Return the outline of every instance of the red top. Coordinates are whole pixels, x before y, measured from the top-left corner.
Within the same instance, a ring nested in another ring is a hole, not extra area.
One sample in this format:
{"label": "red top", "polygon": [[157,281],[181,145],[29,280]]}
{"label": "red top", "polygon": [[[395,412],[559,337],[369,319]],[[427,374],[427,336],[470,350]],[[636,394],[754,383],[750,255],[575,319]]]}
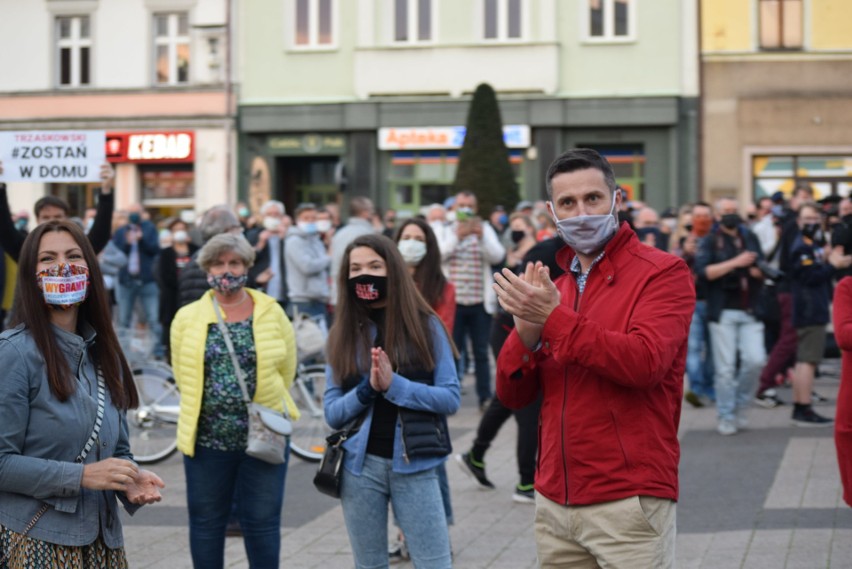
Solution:
{"label": "red top", "polygon": [[451,282],[447,281],[442,294],[436,305],[432,307],[443,322],[452,338],[456,310],[455,287]]}
{"label": "red top", "polygon": [[835,428],[835,440],[840,473],[844,492],[843,497],[848,506],[852,506],[852,277],[844,277],[835,289],[833,311],[834,333],[838,345],[842,351],[842,369],[841,380],[836,409]]}
{"label": "red top", "polygon": [[[675,256],[641,244],[629,226],[623,223],[615,237],[607,244],[603,258],[590,270],[584,293],[580,299],[574,275],[568,272],[554,282],[561,293],[561,303],[547,319],[541,334],[542,349],[535,353],[523,347],[516,330],[511,333],[501,351],[497,363],[497,395],[507,407],[518,409],[533,401],[541,388],[543,395],[540,419],[539,459],[535,480],[536,491],[560,504],[585,505],[643,495],[676,500],[678,496],[678,467],[680,452],[677,433],[680,416],[689,326],[695,304],[694,280],[686,264]],[[575,254],[566,246],[557,255],[557,260],[567,271]]]}

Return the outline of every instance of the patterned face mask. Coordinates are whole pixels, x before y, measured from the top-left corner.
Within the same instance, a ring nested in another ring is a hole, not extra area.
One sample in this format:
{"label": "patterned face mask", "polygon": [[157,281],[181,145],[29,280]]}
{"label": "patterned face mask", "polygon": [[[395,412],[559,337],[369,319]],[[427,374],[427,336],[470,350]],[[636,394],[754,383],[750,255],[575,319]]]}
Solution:
{"label": "patterned face mask", "polygon": [[247,281],[247,274],[236,276],[229,272],[226,272],[220,275],[207,274],[207,281],[209,286],[216,291],[222,294],[231,294],[238,291],[246,285]]}
{"label": "patterned face mask", "polygon": [[89,268],[85,266],[66,263],[60,263],[36,273],[37,283],[42,292],[46,304],[57,310],[66,310],[74,306],[78,306],[87,298],[90,282]]}

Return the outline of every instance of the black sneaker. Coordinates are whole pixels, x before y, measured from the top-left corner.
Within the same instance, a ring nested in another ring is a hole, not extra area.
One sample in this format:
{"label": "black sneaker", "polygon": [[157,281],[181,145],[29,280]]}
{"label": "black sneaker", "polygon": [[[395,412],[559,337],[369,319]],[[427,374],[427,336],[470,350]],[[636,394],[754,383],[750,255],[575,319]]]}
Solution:
{"label": "black sneaker", "polygon": [[770,388],[756,395],[755,399],[755,403],[765,408],[774,408],[782,405],[785,403],[777,397],[777,393],[774,389]]}
{"label": "black sneaker", "polygon": [[518,484],[516,487],[512,497],[514,502],[525,504],[535,504],[535,494],[533,484],[527,485]]}
{"label": "black sneaker", "polygon": [[494,484],[489,481],[485,474],[485,467],[484,463],[478,463],[473,460],[469,452],[464,454],[456,454],[455,459],[459,465],[463,472],[474,478],[483,489],[495,489]]}
{"label": "black sneaker", "polygon": [[821,416],[809,406],[808,407],[794,411],[792,417],[792,421],[795,425],[805,427],[825,427],[833,425],[833,419]]}

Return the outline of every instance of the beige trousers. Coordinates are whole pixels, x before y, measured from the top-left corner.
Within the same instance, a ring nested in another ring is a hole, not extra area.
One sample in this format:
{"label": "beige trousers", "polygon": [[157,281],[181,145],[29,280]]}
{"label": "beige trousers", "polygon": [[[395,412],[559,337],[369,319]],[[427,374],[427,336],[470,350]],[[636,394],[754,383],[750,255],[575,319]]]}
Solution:
{"label": "beige trousers", "polygon": [[675,566],[676,504],[672,500],[643,496],[635,496],[620,500],[585,506],[563,506],[536,493],[535,535],[540,569],[586,568],[591,569],[671,569]]}

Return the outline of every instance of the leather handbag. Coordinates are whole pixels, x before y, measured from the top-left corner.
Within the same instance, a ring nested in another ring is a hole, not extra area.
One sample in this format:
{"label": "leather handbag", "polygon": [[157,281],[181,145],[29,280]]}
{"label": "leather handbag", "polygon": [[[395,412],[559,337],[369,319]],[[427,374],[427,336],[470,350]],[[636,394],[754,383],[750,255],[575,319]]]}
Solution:
{"label": "leather handbag", "polygon": [[326,438],[327,445],[313,481],[316,489],[322,493],[334,498],[340,498],[340,491],[343,463],[345,452],[342,444],[350,437],[357,432],[363,419],[363,415],[346,428],[333,433]]}
{"label": "leather handbag", "polygon": [[245,375],[240,366],[227,328],[222,319],[218,303],[214,297],[213,302],[218,324],[230,355],[248,412],[248,433],[246,454],[270,464],[281,464],[285,462],[285,458],[288,438],[292,433],[292,423],[280,412],[251,401],[245,381]]}

